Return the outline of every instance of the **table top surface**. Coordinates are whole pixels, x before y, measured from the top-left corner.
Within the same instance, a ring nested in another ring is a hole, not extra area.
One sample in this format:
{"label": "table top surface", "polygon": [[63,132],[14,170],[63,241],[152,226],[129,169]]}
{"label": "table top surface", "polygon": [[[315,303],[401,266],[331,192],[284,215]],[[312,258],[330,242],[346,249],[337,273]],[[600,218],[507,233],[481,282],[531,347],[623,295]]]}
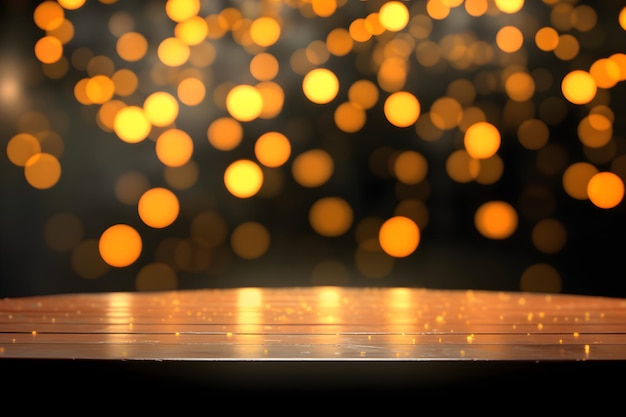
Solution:
{"label": "table top surface", "polygon": [[593,361],[626,359],[626,299],[580,295],[402,288],[297,287],[293,288],[238,288],[151,292],[64,294],[0,299],[0,358],[53,359],[98,359],[201,361],[317,361],[439,361]]}

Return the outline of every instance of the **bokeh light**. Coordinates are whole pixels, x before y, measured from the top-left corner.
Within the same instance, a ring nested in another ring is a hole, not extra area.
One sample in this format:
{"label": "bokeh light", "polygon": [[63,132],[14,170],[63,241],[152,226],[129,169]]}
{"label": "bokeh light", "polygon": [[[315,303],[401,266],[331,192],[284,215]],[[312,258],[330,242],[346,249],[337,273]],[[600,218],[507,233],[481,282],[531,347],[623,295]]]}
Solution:
{"label": "bokeh light", "polygon": [[45,0],[3,3],[0,51],[0,117],[5,163],[0,165],[0,182],[3,193],[0,286],[2,295],[101,289],[146,291],[206,287],[282,285],[393,285],[594,293],[626,296],[620,243],[625,233],[626,141],[624,111],[626,8],[617,2],[490,0],[332,1],[212,2],[204,0],[132,1]]}

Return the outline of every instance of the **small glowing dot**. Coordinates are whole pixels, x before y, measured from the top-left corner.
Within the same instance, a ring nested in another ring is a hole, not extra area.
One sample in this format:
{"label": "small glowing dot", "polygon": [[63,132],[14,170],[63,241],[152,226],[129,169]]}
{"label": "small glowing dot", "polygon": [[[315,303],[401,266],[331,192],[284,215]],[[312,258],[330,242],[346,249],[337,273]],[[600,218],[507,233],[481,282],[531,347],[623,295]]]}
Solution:
{"label": "small glowing dot", "polygon": [[538,323],[537,326],[538,330],[542,330],[543,329],[543,325],[542,323]]}
{"label": "small glowing dot", "polygon": [[230,338],[231,336],[232,338],[232,333],[231,332],[227,332],[226,335],[226,336]]}
{"label": "small glowing dot", "polygon": [[573,333],[573,336],[577,338],[580,336],[579,331],[578,333],[577,331]]}
{"label": "small glowing dot", "polygon": [[34,330],[31,332],[34,337],[37,333],[38,332]]}
{"label": "small glowing dot", "polygon": [[587,343],[584,347],[585,353],[588,354],[590,353],[590,347]]}

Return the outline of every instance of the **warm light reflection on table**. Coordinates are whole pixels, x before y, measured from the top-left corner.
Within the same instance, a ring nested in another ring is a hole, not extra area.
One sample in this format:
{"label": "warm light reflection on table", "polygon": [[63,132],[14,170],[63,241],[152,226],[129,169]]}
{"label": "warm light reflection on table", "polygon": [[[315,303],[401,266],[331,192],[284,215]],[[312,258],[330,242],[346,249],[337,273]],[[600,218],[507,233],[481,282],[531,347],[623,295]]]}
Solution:
{"label": "warm light reflection on table", "polygon": [[250,288],[216,289],[170,292],[72,294],[17,298],[0,300],[0,358],[80,359],[223,360],[355,360],[364,361],[417,360],[490,361],[494,360],[555,361],[626,360],[626,299],[554,294],[396,288],[303,287],[299,288]]}

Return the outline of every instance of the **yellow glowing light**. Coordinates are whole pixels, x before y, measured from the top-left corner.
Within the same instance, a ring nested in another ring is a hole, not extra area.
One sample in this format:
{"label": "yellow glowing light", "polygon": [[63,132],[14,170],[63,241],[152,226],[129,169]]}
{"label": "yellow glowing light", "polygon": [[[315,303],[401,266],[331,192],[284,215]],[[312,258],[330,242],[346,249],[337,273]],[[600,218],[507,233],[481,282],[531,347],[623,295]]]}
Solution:
{"label": "yellow glowing light", "polygon": [[27,181],[32,187],[39,189],[49,189],[57,183],[61,175],[61,166],[58,159],[54,155],[47,153],[37,153],[30,157],[26,162],[24,166],[24,174]]}
{"label": "yellow glowing light", "polygon": [[64,9],[69,10],[76,10],[83,6],[85,4],[86,0],[57,0],[57,1]]}
{"label": "yellow glowing light", "polygon": [[180,129],[168,129],[161,133],[156,140],[155,148],[158,159],[165,165],[169,167],[179,167],[184,165],[191,159],[194,148],[193,141],[189,134],[185,131]]}
{"label": "yellow glowing light", "polygon": [[395,126],[400,127],[407,127],[413,125],[419,117],[421,112],[421,105],[417,98],[410,91],[399,91],[393,93],[388,96],[384,103],[384,115],[389,122]]}
{"label": "yellow glowing light", "polygon": [[464,145],[467,152],[472,158],[481,159],[485,159],[494,155],[498,150],[501,144],[501,136],[499,130],[493,125],[487,122],[478,122],[471,125],[466,131],[464,137]]}
{"label": "yellow glowing light", "polygon": [[522,9],[524,5],[524,0],[493,0],[497,8],[504,13],[508,14],[512,14],[516,13]]}
{"label": "yellow glowing light", "polygon": [[233,118],[243,122],[251,121],[259,117],[263,109],[263,98],[258,89],[250,85],[243,84],[233,87],[228,93],[226,99],[226,106],[229,113]]}
{"label": "yellow glowing light", "polygon": [[387,1],[379,8],[379,19],[382,26],[386,29],[393,32],[397,32],[405,28],[409,21],[410,15],[407,7],[403,2],[397,1]]}
{"label": "yellow glowing light", "polygon": [[277,42],[280,37],[281,29],[279,22],[271,16],[262,16],[253,21],[250,26],[250,36],[255,44],[265,47],[271,46]]}
{"label": "yellow glowing light", "polygon": [[141,197],[138,202],[138,213],[143,222],[147,225],[154,228],[164,228],[172,224],[178,216],[180,209],[179,201],[176,195],[171,191],[165,188],[158,187],[147,190]]}
{"label": "yellow glowing light", "polygon": [[353,220],[353,211],[351,207],[343,198],[337,197],[325,197],[316,201],[311,207],[309,211],[309,222],[312,228],[320,235],[330,237],[335,237],[345,234],[352,224]]}
{"label": "yellow glowing light", "polygon": [[589,72],[582,70],[573,70],[564,76],[561,85],[562,92],[565,98],[572,103],[581,105],[589,103],[596,95],[597,91],[597,85],[595,80]]}
{"label": "yellow glowing light", "polygon": [[240,159],[230,164],[226,169],[224,175],[224,184],[229,192],[236,197],[241,198],[248,198],[257,194],[261,187],[264,179],[263,172],[259,165],[253,161],[244,159]]}
{"label": "yellow glowing light", "polygon": [[125,142],[132,143],[142,142],[149,134],[152,126],[143,109],[137,106],[128,106],[119,110],[114,119],[114,130],[118,137]]}
{"label": "yellow glowing light", "polygon": [[379,243],[383,251],[389,255],[396,258],[406,257],[415,252],[420,242],[421,235],[420,230],[416,223],[408,217],[402,216],[395,216],[384,221],[379,230],[378,237]]}
{"label": "yellow glowing light", "polygon": [[302,88],[305,95],[311,102],[318,104],[325,104],[330,102],[337,96],[339,89],[339,81],[336,75],[328,69],[324,68],[318,68],[310,71],[303,77]]}
{"label": "yellow glowing light", "polygon": [[189,46],[179,39],[175,37],[170,37],[162,40],[157,47],[157,54],[160,61],[164,64],[171,67],[177,67],[181,66],[187,62],[191,53]]}
{"label": "yellow glowing light", "polygon": [[626,30],[626,6],[624,7],[622,7],[618,15],[618,20],[619,24],[623,30]]}
{"label": "yellow glowing light", "polygon": [[165,5],[165,11],[167,15],[172,21],[179,22],[190,18],[196,15],[200,12],[201,6],[200,0],[166,0]]}
{"label": "yellow glowing light", "polygon": [[124,224],[115,224],[106,229],[101,235],[98,242],[98,249],[101,257],[108,265],[119,268],[128,266],[135,262],[140,256],[142,249],[142,239],[138,232],[131,226]]}
{"label": "yellow glowing light", "polygon": [[177,23],[174,29],[175,37],[187,45],[199,45],[205,40],[208,34],[209,30],[207,21],[202,16],[193,16]]}
{"label": "yellow glowing light", "polygon": [[613,172],[604,171],[594,174],[589,181],[587,188],[589,199],[595,206],[605,209],[613,208],[620,204],[624,196],[624,184],[621,178]]}
{"label": "yellow glowing light", "polygon": [[291,154],[291,144],[288,138],[282,133],[274,131],[270,131],[263,134],[256,140],[254,149],[255,155],[261,164],[268,167],[279,167],[286,163]]}
{"label": "yellow glowing light", "polygon": [[474,218],[475,227],[481,235],[487,238],[497,240],[505,239],[511,236],[517,228],[518,224],[518,216],[516,210],[508,203],[504,201],[490,201],[482,204],[476,211]]}
{"label": "yellow glowing light", "polygon": [[172,124],[178,116],[179,110],[179,105],[177,99],[167,92],[160,91],[151,94],[144,100],[143,107],[145,115],[150,123],[155,126],[162,127]]}

